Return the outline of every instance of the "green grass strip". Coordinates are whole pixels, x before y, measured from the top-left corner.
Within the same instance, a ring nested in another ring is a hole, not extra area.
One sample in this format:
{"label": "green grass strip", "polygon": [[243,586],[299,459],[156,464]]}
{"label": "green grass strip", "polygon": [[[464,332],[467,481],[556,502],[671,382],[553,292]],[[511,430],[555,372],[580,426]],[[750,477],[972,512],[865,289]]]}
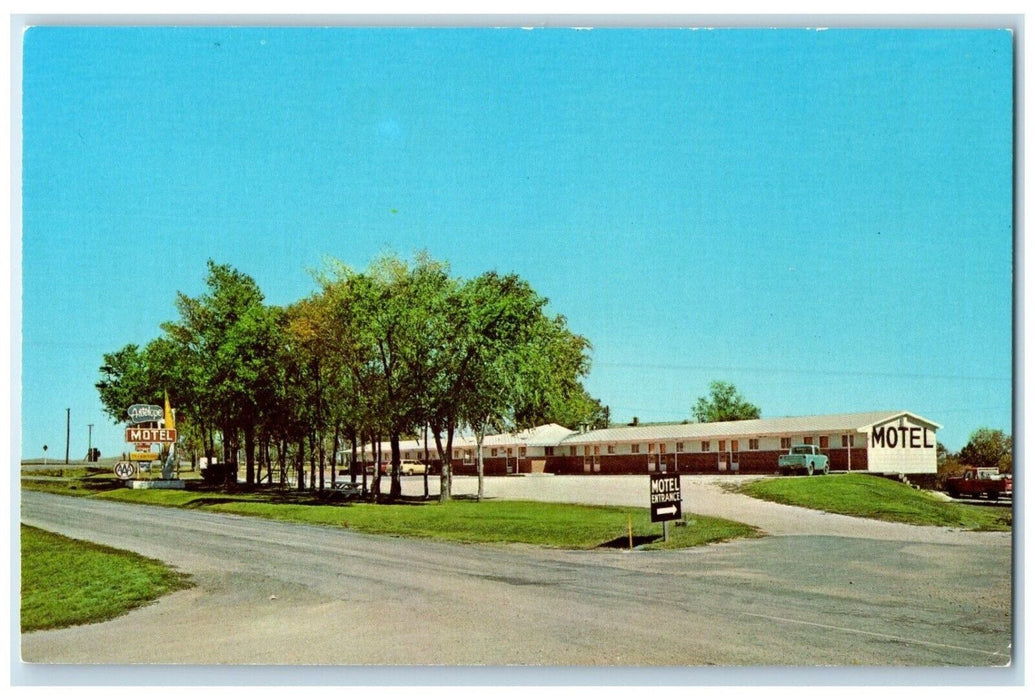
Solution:
{"label": "green grass strip", "polygon": [[[631,518],[634,541],[640,543],[661,535],[662,525],[650,523],[649,511],[643,508],[594,506],[524,501],[481,501],[456,500],[444,504],[436,502],[396,505],[358,503],[342,506],[287,505],[237,501],[205,506],[210,510],[302,523],[336,526],[367,533],[478,543],[518,543],[569,549],[591,549],[610,542],[619,547],[627,546],[628,526]],[[675,548],[693,546],[755,535],[757,531],[748,525],[726,520],[694,515],[685,527],[670,527],[670,541],[664,544],[659,541],[648,544],[646,548]]]}
{"label": "green grass strip", "polygon": [[340,527],[366,533],[476,543],[523,543],[539,546],[572,549],[591,549],[613,541],[613,546],[627,547],[629,520],[633,527],[634,545],[649,549],[670,549],[696,546],[744,537],[758,536],[757,528],[735,521],[688,514],[685,526],[670,525],[668,542],[661,542],[662,525],[649,523],[649,510],[643,508],[598,506],[527,501],[457,499],[446,503],[413,501],[402,504],[375,504],[359,502],[330,505],[321,503],[313,494],[272,490],[229,494],[210,492],[120,489],[96,495],[107,500],[174,507],[192,508],[306,524]]}
{"label": "green grass strip", "polygon": [[842,474],[816,477],[777,478],[748,482],[739,488],[740,493],[760,499],[834,513],[909,524],[960,528],[969,530],[1008,531],[1012,528],[1012,509],[1005,507],[982,507],[948,502],[899,482],[876,476],[860,474]]}
{"label": "green grass strip", "polygon": [[83,541],[71,539],[39,529],[21,525],[21,628],[23,632],[59,628],[108,620],[155,600],[169,592],[191,586],[186,575],[172,570],[161,562],[131,553]]}

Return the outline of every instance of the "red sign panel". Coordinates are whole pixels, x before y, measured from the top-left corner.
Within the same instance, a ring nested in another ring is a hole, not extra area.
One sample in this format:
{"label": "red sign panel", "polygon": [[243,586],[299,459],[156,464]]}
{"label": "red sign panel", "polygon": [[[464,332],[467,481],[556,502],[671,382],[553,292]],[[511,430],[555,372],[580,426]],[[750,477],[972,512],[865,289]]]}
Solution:
{"label": "red sign panel", "polygon": [[130,427],[125,429],[126,442],[131,443],[171,443],[176,442],[177,434],[175,429],[144,428]]}

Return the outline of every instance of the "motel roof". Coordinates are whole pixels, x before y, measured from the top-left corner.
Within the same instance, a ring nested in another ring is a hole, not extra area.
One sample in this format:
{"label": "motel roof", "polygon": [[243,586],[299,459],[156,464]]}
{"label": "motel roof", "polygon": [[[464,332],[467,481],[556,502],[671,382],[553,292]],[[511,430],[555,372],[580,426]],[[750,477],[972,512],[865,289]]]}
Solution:
{"label": "motel roof", "polygon": [[736,438],[740,437],[801,435],[830,433],[863,432],[873,426],[887,423],[902,417],[908,417],[917,422],[938,430],[941,426],[916,414],[905,411],[878,411],[862,413],[774,418],[706,423],[662,424],[614,427],[570,435],[561,442],[566,445],[617,442],[630,442],[650,440]]}
{"label": "motel roof", "polygon": [[[546,446],[678,440],[738,438],[774,436],[814,435],[859,432],[906,417],[917,423],[938,430],[942,426],[914,413],[902,410],[843,414],[769,418],[749,420],[703,423],[678,423],[612,427],[579,433],[557,424],[548,424],[522,431],[484,436],[483,447],[517,446],[540,447]],[[475,436],[467,432],[454,434],[453,449],[469,449],[476,446]],[[400,450],[424,450],[423,440],[401,440]],[[428,450],[433,455],[438,455],[433,438],[429,441]],[[390,449],[390,443],[382,442],[382,449],[386,454]]]}

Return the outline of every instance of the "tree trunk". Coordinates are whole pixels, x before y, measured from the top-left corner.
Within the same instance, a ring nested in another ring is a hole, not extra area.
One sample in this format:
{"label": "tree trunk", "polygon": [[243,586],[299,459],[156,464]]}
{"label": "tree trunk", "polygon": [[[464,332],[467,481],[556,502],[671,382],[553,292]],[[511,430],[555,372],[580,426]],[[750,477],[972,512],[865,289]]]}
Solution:
{"label": "tree trunk", "polygon": [[248,425],[244,430],[245,451],[246,465],[246,484],[250,487],[255,485],[255,434],[254,426]]}
{"label": "tree trunk", "polygon": [[476,431],[478,473],[478,484],[477,499],[479,502],[483,499],[484,491],[484,475],[483,448],[484,430]]}
{"label": "tree trunk", "polygon": [[357,483],[357,475],[356,471],[359,466],[357,463],[358,451],[356,430],[350,429],[348,436],[351,444],[351,458],[349,466],[350,483]]}
{"label": "tree trunk", "polygon": [[287,439],[283,437],[278,445],[278,459],[280,471],[279,480],[280,489],[284,489],[286,485],[286,475],[287,469],[286,465],[287,451]]}
{"label": "tree trunk", "polygon": [[400,435],[396,431],[390,437],[391,461],[391,481],[390,494],[392,499],[396,499],[401,497],[401,486]]}
{"label": "tree trunk", "polygon": [[444,503],[451,500],[452,470],[451,465],[453,434],[454,436],[454,425],[450,421],[446,427],[447,439],[446,445],[444,451],[441,441],[441,437],[438,431],[434,431],[437,448],[442,459],[442,466],[440,480],[440,502]]}
{"label": "tree trunk", "polygon": [[429,479],[430,465],[428,445],[428,433],[429,429],[426,423],[424,429],[424,461],[425,467],[423,475],[424,497],[425,501],[429,499]]}
{"label": "tree trunk", "polygon": [[309,487],[310,490],[314,490],[316,485],[316,464],[317,458],[315,436],[313,432],[309,432],[310,454],[310,464]]}
{"label": "tree trunk", "polygon": [[296,460],[297,482],[297,491],[305,491],[304,451],[305,453],[305,438],[303,436],[299,438]]}
{"label": "tree trunk", "polygon": [[319,491],[322,492],[325,490],[325,452],[324,437],[322,433],[317,433],[317,439],[319,462]]}
{"label": "tree trunk", "polygon": [[381,473],[380,475],[381,457],[381,452],[379,436],[372,436],[371,444],[373,467],[373,472],[371,490],[375,498],[380,497]]}
{"label": "tree trunk", "polygon": [[332,490],[336,488],[337,482],[337,455],[339,447],[339,441],[341,430],[340,425],[336,423],[333,438],[330,462],[331,472],[331,486]]}

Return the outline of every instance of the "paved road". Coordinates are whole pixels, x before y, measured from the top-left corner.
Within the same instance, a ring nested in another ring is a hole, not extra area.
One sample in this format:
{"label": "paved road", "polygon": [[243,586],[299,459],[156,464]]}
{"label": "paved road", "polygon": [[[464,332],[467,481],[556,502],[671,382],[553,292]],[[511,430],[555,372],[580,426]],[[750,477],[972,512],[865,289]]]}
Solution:
{"label": "paved road", "polygon": [[675,552],[565,551],[518,546],[475,546],[362,535],[338,529],[304,526],[203,512],[135,506],[24,491],[22,517],[25,523],[156,557],[192,574],[197,585],[111,622],[22,636],[22,658],[29,662],[173,663],[539,665],[941,665],[996,666],[1008,663],[1010,650],[1010,546],[955,545],[819,536],[779,536]]}

